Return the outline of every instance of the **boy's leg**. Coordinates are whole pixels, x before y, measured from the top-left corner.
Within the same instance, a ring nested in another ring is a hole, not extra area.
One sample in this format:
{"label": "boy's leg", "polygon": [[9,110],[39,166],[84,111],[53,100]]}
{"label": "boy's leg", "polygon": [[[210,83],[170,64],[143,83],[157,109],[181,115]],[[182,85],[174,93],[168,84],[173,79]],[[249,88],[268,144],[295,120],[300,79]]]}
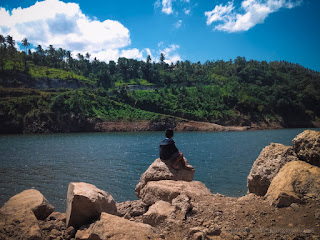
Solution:
{"label": "boy's leg", "polygon": [[179,163],[182,162],[183,162],[183,155],[180,151],[179,154],[179,155],[173,164],[172,163],[172,168],[176,169],[176,171],[179,167]]}

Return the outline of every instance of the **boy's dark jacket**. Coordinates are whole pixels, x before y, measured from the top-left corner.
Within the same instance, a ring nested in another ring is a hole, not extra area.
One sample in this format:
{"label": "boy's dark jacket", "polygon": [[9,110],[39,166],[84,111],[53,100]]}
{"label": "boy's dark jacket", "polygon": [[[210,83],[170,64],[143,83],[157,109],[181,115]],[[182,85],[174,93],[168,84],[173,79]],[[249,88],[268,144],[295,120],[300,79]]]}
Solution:
{"label": "boy's dark jacket", "polygon": [[178,150],[173,139],[169,138],[167,138],[160,142],[159,150],[160,154],[160,158],[161,160],[165,160],[170,159],[171,155],[176,152],[178,152]]}

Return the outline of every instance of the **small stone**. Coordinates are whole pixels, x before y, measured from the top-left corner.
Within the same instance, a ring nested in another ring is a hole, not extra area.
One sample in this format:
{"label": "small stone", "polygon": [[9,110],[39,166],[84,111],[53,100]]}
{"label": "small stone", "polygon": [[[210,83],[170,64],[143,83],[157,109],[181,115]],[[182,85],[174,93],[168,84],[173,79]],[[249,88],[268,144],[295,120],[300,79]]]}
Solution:
{"label": "small stone", "polygon": [[75,235],[75,228],[71,226],[70,227],[69,226],[65,232],[64,237],[67,239],[73,238]]}
{"label": "small stone", "polygon": [[131,217],[130,213],[128,211],[124,216],[125,219],[130,219]]}
{"label": "small stone", "polygon": [[61,234],[61,232],[56,229],[52,229],[50,233],[51,236],[60,236]]}
{"label": "small stone", "polygon": [[288,224],[289,227],[293,227],[294,225],[291,223]]}
{"label": "small stone", "polygon": [[289,206],[294,210],[295,210],[295,211],[299,209],[299,205],[297,203],[293,203]]}
{"label": "small stone", "polygon": [[313,233],[313,229],[305,229],[303,232],[303,233],[308,234],[309,234]]}
{"label": "small stone", "polygon": [[318,220],[320,220],[320,209],[317,209],[315,212],[315,218]]}
{"label": "small stone", "polygon": [[206,227],[210,226],[210,222],[208,221],[205,222],[204,221],[202,225]]}
{"label": "small stone", "polygon": [[205,236],[203,232],[197,232],[193,235],[192,240],[201,240],[205,239]]}
{"label": "small stone", "polygon": [[43,231],[44,230],[49,230],[50,231],[56,228],[55,224],[51,222],[48,222],[46,223],[42,226]]}
{"label": "small stone", "polygon": [[221,233],[221,229],[216,227],[217,228],[208,229],[208,235],[217,236],[219,236]]}

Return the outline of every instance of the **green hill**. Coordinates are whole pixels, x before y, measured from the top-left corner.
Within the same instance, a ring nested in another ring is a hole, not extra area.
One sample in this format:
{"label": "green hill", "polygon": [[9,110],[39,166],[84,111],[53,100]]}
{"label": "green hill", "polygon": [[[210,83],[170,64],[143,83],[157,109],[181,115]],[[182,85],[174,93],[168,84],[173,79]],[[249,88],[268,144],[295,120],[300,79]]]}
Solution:
{"label": "green hill", "polygon": [[[189,61],[179,61],[175,64],[168,65],[164,61],[152,62],[149,56],[145,62],[131,59],[119,58],[117,62],[111,61],[107,64],[96,59],[89,60],[90,54],[82,55],[78,54],[76,59],[72,57],[70,52],[62,49],[56,49],[52,46],[45,50],[39,45],[35,51],[26,53],[18,51],[7,40],[0,44],[0,106],[1,132],[47,132],[90,131],[95,123],[103,121],[135,121],[139,120],[154,121],[168,119],[182,119],[211,122],[223,125],[254,125],[292,127],[307,127],[318,126],[320,114],[320,73],[286,61],[272,62],[249,60],[241,57],[228,61],[212,61],[193,63]],[[133,89],[149,89],[147,90],[131,90]]]}

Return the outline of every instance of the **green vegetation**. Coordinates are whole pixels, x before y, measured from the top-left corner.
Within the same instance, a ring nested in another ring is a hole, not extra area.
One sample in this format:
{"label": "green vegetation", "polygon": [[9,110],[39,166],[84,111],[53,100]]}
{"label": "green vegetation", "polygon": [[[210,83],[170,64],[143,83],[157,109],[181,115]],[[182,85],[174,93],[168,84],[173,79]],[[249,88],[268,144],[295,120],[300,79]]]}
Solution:
{"label": "green vegetation", "polygon": [[127,82],[124,82],[121,78],[121,80],[115,82],[114,85],[117,88],[130,85],[137,85],[148,86],[152,86],[153,84],[148,82],[147,80],[143,79],[131,79]]}
{"label": "green vegetation", "polygon": [[[5,38],[0,35],[0,112],[1,126],[20,132],[32,124],[44,122],[61,123],[72,116],[97,121],[117,121],[154,120],[171,116],[178,118],[219,123],[225,125],[237,125],[263,122],[268,123],[276,122],[286,127],[301,126],[312,126],[312,121],[319,121],[320,113],[320,73],[289,62],[281,61],[270,62],[249,60],[241,57],[228,61],[208,61],[202,64],[188,61],[182,61],[169,65],[165,63],[165,56],[161,54],[159,63],[151,62],[150,55],[145,62],[131,59],[119,58],[117,62],[111,61],[107,64],[96,59],[89,60],[90,54],[83,55],[78,54],[76,59],[72,57],[70,52],[62,49],[56,49],[51,45],[45,51],[39,44],[34,52],[30,52],[30,45],[27,39],[23,39],[21,43],[26,52],[20,52],[15,49],[14,41],[9,35]],[[154,89],[152,90],[130,90],[129,85],[140,85],[142,89]],[[53,86],[52,90],[42,86]]]}

